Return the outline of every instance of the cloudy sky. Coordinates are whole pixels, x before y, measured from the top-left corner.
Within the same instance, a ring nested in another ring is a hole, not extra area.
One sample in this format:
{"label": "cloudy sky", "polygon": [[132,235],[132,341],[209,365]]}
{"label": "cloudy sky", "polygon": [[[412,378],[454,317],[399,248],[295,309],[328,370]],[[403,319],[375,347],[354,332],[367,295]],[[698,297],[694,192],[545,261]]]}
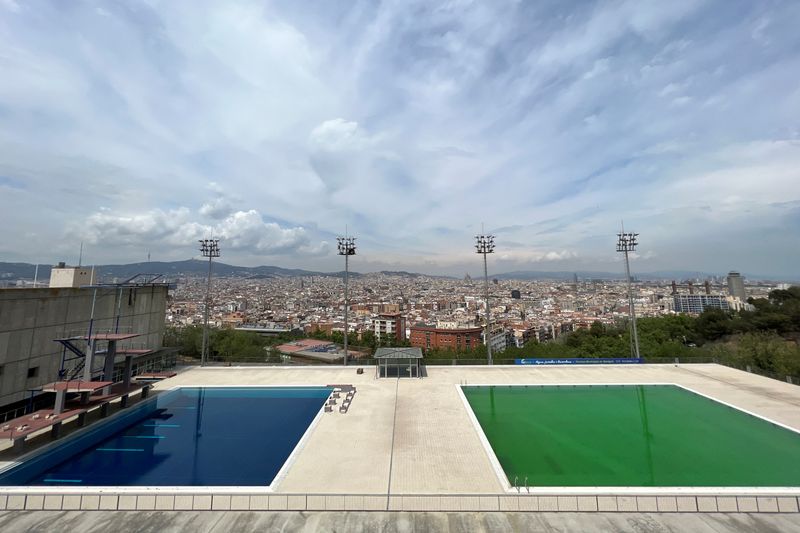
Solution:
{"label": "cloudy sky", "polygon": [[0,261],[75,262],[83,240],[87,262],[100,263],[184,259],[196,256],[197,238],[220,237],[224,262],[330,270],[342,268],[334,240],[347,229],[359,238],[354,270],[400,269],[461,275],[483,269],[471,245],[482,224],[498,237],[491,270],[621,270],[614,243],[621,222],[642,236],[634,271],[677,269],[787,276],[800,274],[800,8],[797,1],[706,0],[566,2],[560,0],[414,1],[78,1],[0,0],[0,221],[3,227]]}

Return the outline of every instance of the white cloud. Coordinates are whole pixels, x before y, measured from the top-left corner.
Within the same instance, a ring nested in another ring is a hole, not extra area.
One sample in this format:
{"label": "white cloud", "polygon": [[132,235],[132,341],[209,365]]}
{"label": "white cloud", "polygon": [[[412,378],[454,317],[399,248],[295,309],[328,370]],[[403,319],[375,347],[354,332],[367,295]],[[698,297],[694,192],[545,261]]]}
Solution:
{"label": "white cloud", "polygon": [[[471,237],[481,225],[515,228],[507,236],[520,246],[497,252],[523,264],[603,266],[620,217],[632,223],[658,257],[639,259],[661,268],[684,266],[723,270],[734,262],[744,271],[761,263],[747,248],[764,244],[748,228],[786,228],[785,235],[796,235],[793,218],[769,203],[797,197],[796,147],[781,140],[796,137],[798,56],[786,52],[800,46],[794,22],[800,14],[792,3],[749,4],[734,12],[721,0],[650,3],[634,1],[553,4],[507,0],[437,4],[420,0],[386,3],[267,3],[245,0],[217,3],[76,4],[66,11],[57,3],[28,5],[3,0],[0,22],[0,186],[9,193],[0,196],[8,238],[3,255],[20,261],[71,245],[82,232],[115,262],[135,255],[130,248],[158,245],[187,254],[197,236],[224,235],[232,261],[259,262],[266,254],[280,254],[281,265],[325,269],[341,267],[323,244],[348,227],[361,238],[360,260],[461,270],[471,263]],[[800,258],[795,245],[770,253],[776,270],[790,271]],[[733,226],[746,239],[733,245],[725,236]],[[680,241],[692,254],[669,253]],[[99,204],[110,209],[91,215]]]}
{"label": "white cloud", "polygon": [[141,247],[174,247],[187,251],[194,248],[198,239],[215,237],[221,240],[220,246],[229,251],[243,251],[253,255],[282,255],[289,254],[312,255],[328,254],[329,246],[325,241],[314,243],[304,227],[281,227],[278,223],[264,221],[259,213],[254,210],[233,212],[215,225],[207,225],[197,222],[188,208],[179,208],[170,211],[156,210],[128,215],[115,213],[105,209],[90,216],[84,225],[70,227],[70,233],[90,244],[112,247],[122,246]]}
{"label": "white cloud", "polygon": [[91,244],[113,247],[120,246],[146,246],[150,244],[177,246],[193,245],[195,240],[204,237],[206,228],[191,220],[191,211],[185,207],[167,211],[157,209],[142,213],[124,214],[116,214],[107,209],[90,215],[84,223],[72,225],[71,231]]}
{"label": "white cloud", "polygon": [[200,214],[216,219],[221,219],[226,217],[232,213],[233,209],[229,202],[224,198],[217,198],[209,202],[203,204],[199,210]]}
{"label": "white cloud", "polygon": [[370,143],[364,134],[359,130],[358,123],[340,118],[331,120],[327,120],[312,130],[310,137],[310,141],[314,149],[333,152],[344,152],[357,151],[367,147]]}
{"label": "white cloud", "polygon": [[301,227],[289,228],[281,228],[277,223],[265,223],[257,211],[250,210],[248,211],[239,211],[232,214],[215,227],[216,233],[226,244],[230,248],[236,250],[246,250],[256,253],[268,255],[292,252],[308,246],[309,239],[305,229]]}

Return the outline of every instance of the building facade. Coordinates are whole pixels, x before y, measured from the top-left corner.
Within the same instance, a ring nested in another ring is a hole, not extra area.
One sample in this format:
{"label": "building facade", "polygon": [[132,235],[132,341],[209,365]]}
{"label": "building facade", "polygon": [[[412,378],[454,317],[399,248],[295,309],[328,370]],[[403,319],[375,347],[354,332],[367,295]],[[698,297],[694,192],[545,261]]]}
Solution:
{"label": "building facade", "polygon": [[51,268],[49,288],[76,288],[94,284],[94,273],[92,268],[86,267],[68,267],[63,262]]}
{"label": "building facade", "polygon": [[509,345],[514,343],[513,333],[501,327],[494,327],[489,336],[492,353],[502,353]]}
{"label": "building facade", "polygon": [[[93,332],[120,332],[141,334],[119,347],[150,350],[160,350],[163,341],[168,287],[164,283],[132,287],[66,288],[48,288],[0,289],[0,412],[6,406],[26,399],[41,386],[59,379],[64,349],[55,339],[87,335],[94,307]],[[85,341],[79,339],[78,344],[86,347]]]}
{"label": "building facade", "polygon": [[682,313],[693,313],[698,314],[708,309],[714,309],[729,310],[729,305],[726,297],[722,296],[699,294],[677,294],[673,296],[673,307],[675,312]]}
{"label": "building facade", "polygon": [[739,272],[731,271],[727,277],[728,292],[730,296],[739,298],[742,302],[746,302],[747,298],[744,282],[744,279]]}
{"label": "building facade", "polygon": [[446,329],[420,324],[418,324],[410,327],[410,340],[411,346],[422,348],[423,350],[436,349],[448,349],[456,351],[461,351],[470,350],[482,344],[482,338],[483,328],[472,328]]}
{"label": "building facade", "polygon": [[395,313],[382,313],[372,320],[373,331],[377,340],[385,340],[388,338],[394,338],[399,341],[405,340],[406,336],[406,319],[400,312]]}
{"label": "building facade", "polygon": [[536,329],[527,324],[518,324],[516,325],[512,325],[511,329],[514,345],[519,348],[523,347],[532,339],[536,340]]}

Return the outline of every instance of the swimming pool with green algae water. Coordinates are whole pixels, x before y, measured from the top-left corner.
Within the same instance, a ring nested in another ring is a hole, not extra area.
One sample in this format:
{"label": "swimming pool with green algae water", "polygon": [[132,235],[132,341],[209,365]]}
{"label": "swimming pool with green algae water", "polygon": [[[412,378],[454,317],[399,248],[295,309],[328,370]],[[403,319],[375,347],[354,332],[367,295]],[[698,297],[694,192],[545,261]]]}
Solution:
{"label": "swimming pool with green algae water", "polygon": [[462,390],[510,483],[529,487],[626,486],[653,487],[800,487],[800,434],[674,385],[504,386],[463,386]]}

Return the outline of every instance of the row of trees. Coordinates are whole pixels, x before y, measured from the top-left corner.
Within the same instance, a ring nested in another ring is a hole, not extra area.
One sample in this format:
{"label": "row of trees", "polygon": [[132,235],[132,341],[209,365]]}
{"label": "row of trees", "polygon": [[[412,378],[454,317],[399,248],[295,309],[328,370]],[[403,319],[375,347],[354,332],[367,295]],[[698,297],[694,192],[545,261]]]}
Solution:
{"label": "row of trees", "polygon": [[[787,290],[772,291],[767,299],[750,299],[755,310],[736,313],[717,310],[709,310],[696,317],[685,315],[672,315],[637,320],[641,355],[647,359],[713,359],[740,367],[749,366],[783,375],[800,376],[800,348],[797,341],[800,337],[800,287],[792,287]],[[554,341],[546,343],[529,342],[522,348],[510,347],[495,356],[495,360],[522,358],[607,358],[624,357],[630,355],[630,335],[627,323],[609,326],[596,322],[587,330],[579,330],[565,335]],[[480,346],[468,352],[456,352],[445,350],[430,350],[425,358],[454,359],[482,359],[486,357],[485,346]]]}
{"label": "row of trees", "polygon": [[[285,333],[274,336],[266,337],[253,332],[230,329],[209,328],[209,357],[212,361],[235,362],[277,362],[281,360],[280,355],[275,348],[278,345],[306,337],[299,333]],[[203,327],[196,325],[183,327],[170,326],[166,329],[164,342],[164,346],[179,347],[182,355],[200,359],[202,348]],[[348,333],[348,344],[351,349],[371,354],[379,347],[411,346],[407,340],[398,340],[395,336],[377,338],[370,329],[362,333],[360,337],[355,333]],[[344,332],[336,331],[328,333],[319,329],[307,336],[320,340],[327,340],[341,345],[344,341]]]}
{"label": "row of trees", "polygon": [[[234,362],[280,362],[280,354],[273,348],[280,344],[298,339],[298,335],[290,333],[281,334],[274,337],[265,337],[255,332],[209,328],[209,359],[213,361]],[[203,327],[195,325],[183,327],[169,326],[165,333],[164,346],[179,347],[182,355],[200,359],[202,347]]]}
{"label": "row of trees", "polygon": [[[378,347],[393,347],[410,346],[409,340],[399,340],[394,336],[384,336],[378,339],[372,330],[366,330],[361,333],[360,338],[357,333],[348,333],[348,346],[356,350],[363,351],[372,354]],[[339,344],[343,344],[344,340],[344,336],[343,332],[335,331],[328,333],[322,330],[316,330],[309,335],[312,338],[320,340],[327,340]]]}

